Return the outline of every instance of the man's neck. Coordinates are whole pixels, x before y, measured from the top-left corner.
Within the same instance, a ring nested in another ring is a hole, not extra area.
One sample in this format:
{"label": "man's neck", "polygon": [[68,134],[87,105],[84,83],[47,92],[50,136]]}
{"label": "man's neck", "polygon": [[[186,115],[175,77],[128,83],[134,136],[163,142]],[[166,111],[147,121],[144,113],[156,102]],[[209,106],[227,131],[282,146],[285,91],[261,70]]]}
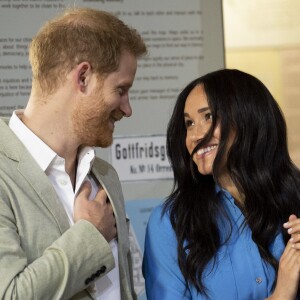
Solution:
{"label": "man's neck", "polygon": [[70,119],[67,112],[61,109],[59,105],[68,105],[65,103],[60,103],[56,99],[63,95],[57,95],[52,99],[48,99],[45,103],[41,103],[31,100],[28,103],[20,120],[36,135],[46,144],[59,156],[65,159],[65,171],[69,176],[74,189],[76,180],[77,158],[79,147],[76,137],[71,129]]}

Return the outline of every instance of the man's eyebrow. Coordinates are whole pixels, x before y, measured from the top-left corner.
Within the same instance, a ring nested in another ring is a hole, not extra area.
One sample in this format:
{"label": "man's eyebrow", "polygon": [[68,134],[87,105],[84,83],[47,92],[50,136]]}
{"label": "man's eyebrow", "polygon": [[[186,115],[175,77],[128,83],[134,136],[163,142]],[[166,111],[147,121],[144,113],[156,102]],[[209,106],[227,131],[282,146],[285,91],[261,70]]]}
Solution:
{"label": "man's eyebrow", "polygon": [[130,88],[133,84],[134,83],[126,80],[119,82],[117,85],[121,87],[129,87]]}
{"label": "man's eyebrow", "polygon": [[127,87],[131,87],[133,85],[131,83],[123,82],[124,83],[120,83],[119,86]]}

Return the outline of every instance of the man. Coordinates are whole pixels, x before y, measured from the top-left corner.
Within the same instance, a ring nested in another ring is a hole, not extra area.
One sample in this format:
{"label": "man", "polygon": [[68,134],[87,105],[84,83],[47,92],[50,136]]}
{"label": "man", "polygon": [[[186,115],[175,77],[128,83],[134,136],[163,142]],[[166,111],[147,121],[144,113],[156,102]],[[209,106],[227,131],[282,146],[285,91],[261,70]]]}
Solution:
{"label": "man", "polygon": [[114,169],[107,163],[95,156],[94,147],[106,147],[111,144],[115,122],[131,115],[128,93],[135,76],[138,58],[146,53],[145,44],[137,32],[109,13],[90,9],[71,9],[45,24],[30,45],[30,59],[33,77],[31,95],[24,111],[15,111],[9,121],[0,120],[0,299],[114,299],[136,299],[133,284],[128,232],[120,183]]}

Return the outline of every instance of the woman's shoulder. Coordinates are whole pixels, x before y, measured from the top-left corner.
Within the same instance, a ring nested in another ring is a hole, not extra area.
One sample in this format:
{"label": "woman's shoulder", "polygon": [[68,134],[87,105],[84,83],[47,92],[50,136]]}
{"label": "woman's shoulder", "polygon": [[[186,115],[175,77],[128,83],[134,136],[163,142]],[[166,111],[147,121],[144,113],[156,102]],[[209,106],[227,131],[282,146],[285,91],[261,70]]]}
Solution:
{"label": "woman's shoulder", "polygon": [[165,209],[165,205],[163,202],[162,204],[155,206],[152,210],[149,219],[148,223],[148,227],[158,227],[162,229],[165,228],[169,228],[171,225],[168,206]]}
{"label": "woman's shoulder", "polygon": [[168,208],[164,209],[164,203],[153,208],[150,217],[148,221],[146,233],[146,240],[155,244],[156,248],[165,247],[167,248],[172,247],[177,247],[177,241],[175,233],[170,220],[169,212]]}

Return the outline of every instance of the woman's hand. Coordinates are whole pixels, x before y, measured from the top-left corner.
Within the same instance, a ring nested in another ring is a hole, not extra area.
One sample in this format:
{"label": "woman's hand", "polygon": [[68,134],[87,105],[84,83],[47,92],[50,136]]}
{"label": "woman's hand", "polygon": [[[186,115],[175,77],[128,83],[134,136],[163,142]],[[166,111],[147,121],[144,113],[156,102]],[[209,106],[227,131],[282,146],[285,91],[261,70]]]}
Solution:
{"label": "woman's hand", "polygon": [[283,226],[291,236],[291,238],[287,244],[285,249],[280,259],[279,264],[277,280],[276,286],[273,294],[267,299],[272,300],[293,300],[296,298],[297,294],[300,276],[300,220],[295,215],[291,215],[288,222],[284,223]]}
{"label": "woman's hand", "polygon": [[296,244],[300,242],[300,218],[296,218],[298,217],[295,215],[290,215],[289,220],[288,222],[283,224],[283,227],[287,229],[287,232],[291,235],[291,239],[290,241],[294,243],[296,248],[300,249],[299,244]]}

